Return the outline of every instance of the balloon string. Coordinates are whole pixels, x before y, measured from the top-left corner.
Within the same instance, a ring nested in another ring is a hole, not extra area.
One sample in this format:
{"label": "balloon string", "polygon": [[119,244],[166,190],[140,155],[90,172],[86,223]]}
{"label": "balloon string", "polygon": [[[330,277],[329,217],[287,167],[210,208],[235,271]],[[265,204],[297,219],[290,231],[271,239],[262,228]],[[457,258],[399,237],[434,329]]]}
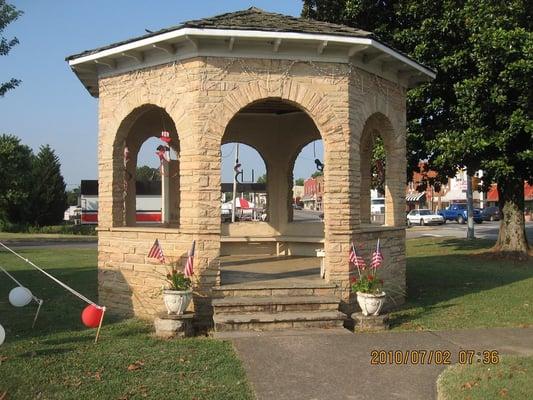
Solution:
{"label": "balloon string", "polygon": [[24,287],[24,285],[23,285],[17,280],[8,272],[1,266],[0,265],[0,269],[10,278],[19,286]]}
{"label": "balloon string", "polygon": [[13,254],[32,266],[38,270],[51,279],[59,285],[79,298],[87,303],[96,307],[97,308],[101,309],[103,308],[90,300],[84,296],[80,293],[73,289],[42,269],[26,258],[23,257],[11,249],[1,242],[0,241],[0,245]]}

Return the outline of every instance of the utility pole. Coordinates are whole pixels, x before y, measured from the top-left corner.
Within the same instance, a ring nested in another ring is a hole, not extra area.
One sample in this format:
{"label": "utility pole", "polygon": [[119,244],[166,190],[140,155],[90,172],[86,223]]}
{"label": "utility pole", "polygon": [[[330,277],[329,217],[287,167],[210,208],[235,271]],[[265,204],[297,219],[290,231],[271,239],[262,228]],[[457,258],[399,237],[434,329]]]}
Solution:
{"label": "utility pole", "polygon": [[475,239],[474,224],[473,213],[474,215],[473,201],[473,197],[472,178],[467,172],[466,176],[467,182],[467,188],[466,192],[467,202],[467,220],[468,224],[467,233],[467,239]]}
{"label": "utility pole", "polygon": [[235,170],[235,166],[237,166],[239,158],[239,143],[237,143],[236,146],[235,160],[234,167],[233,189],[232,208],[232,222],[235,222],[236,204],[237,181],[237,171]]}

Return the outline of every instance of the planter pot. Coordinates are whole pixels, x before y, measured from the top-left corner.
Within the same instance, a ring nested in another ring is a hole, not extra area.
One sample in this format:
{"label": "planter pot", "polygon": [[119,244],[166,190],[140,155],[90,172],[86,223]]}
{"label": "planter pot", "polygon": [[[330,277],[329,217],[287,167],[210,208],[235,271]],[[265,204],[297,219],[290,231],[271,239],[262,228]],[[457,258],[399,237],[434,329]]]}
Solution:
{"label": "planter pot", "polygon": [[164,289],[163,292],[163,298],[168,314],[183,315],[183,314],[192,300],[192,290],[179,291]]}
{"label": "planter pot", "polygon": [[382,292],[378,294],[371,294],[367,293],[357,292],[357,300],[360,307],[363,315],[367,316],[372,315],[376,316],[380,314],[379,313],[385,301],[386,292]]}

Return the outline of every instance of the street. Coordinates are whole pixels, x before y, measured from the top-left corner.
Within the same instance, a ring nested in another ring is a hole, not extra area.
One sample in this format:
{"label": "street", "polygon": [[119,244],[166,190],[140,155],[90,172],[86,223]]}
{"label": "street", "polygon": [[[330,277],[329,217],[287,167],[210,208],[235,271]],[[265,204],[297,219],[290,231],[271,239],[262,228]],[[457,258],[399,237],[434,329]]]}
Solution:
{"label": "street", "polygon": [[[455,222],[448,222],[444,225],[424,226],[413,226],[406,229],[406,239],[424,237],[445,237],[466,238],[467,224],[462,225]],[[480,224],[475,224],[475,237],[485,239],[496,240],[498,235],[500,221],[495,221],[491,222],[487,221]],[[303,210],[294,210],[293,217],[294,222],[316,222],[320,220],[321,211]],[[526,232],[529,242],[533,242],[533,222],[526,222]]]}
{"label": "street", "polygon": [[[462,225],[455,222],[449,222],[443,225],[429,226],[415,226],[406,229],[406,239],[424,237],[447,237],[466,238],[467,226],[466,224]],[[480,238],[493,240],[497,239],[500,223],[500,221],[488,222],[488,221],[481,224],[475,224],[475,237]],[[526,222],[526,232],[530,244],[533,240],[533,222]]]}

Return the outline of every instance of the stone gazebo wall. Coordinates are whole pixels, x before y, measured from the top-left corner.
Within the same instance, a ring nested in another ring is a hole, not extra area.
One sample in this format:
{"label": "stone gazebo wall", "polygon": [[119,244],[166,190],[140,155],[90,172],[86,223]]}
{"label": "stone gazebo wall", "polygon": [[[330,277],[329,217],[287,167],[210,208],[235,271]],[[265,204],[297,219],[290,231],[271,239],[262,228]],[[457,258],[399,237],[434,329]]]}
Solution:
{"label": "stone gazebo wall", "polygon": [[[372,239],[369,251],[378,236],[382,238],[384,257],[390,261],[395,282],[401,287],[405,286],[404,230],[405,134],[405,91],[398,86],[352,66],[340,64],[266,60],[200,57],[193,59],[100,79],[99,188],[99,286],[100,302],[108,306],[111,312],[148,317],[162,309],[161,289],[163,268],[149,263],[145,257],[154,240],[158,237],[167,256],[178,259],[184,257],[193,239],[197,239],[195,309],[207,324],[210,320],[210,288],[218,283],[220,239],[220,145],[227,125],[238,111],[252,102],[267,98],[279,98],[290,102],[306,111],[316,125],[324,142],[325,184],[324,206],[325,222],[326,278],[340,285],[344,300],[350,300],[347,291],[349,275],[348,254],[351,240],[358,243]],[[175,125],[180,147],[180,197],[179,226],[175,228],[124,227],[123,206],[123,142],[137,110],[148,103],[165,109]],[[361,222],[360,188],[361,184],[361,157],[359,153],[363,134],[368,131],[382,135],[387,149],[387,189],[388,227],[367,229]]]}

